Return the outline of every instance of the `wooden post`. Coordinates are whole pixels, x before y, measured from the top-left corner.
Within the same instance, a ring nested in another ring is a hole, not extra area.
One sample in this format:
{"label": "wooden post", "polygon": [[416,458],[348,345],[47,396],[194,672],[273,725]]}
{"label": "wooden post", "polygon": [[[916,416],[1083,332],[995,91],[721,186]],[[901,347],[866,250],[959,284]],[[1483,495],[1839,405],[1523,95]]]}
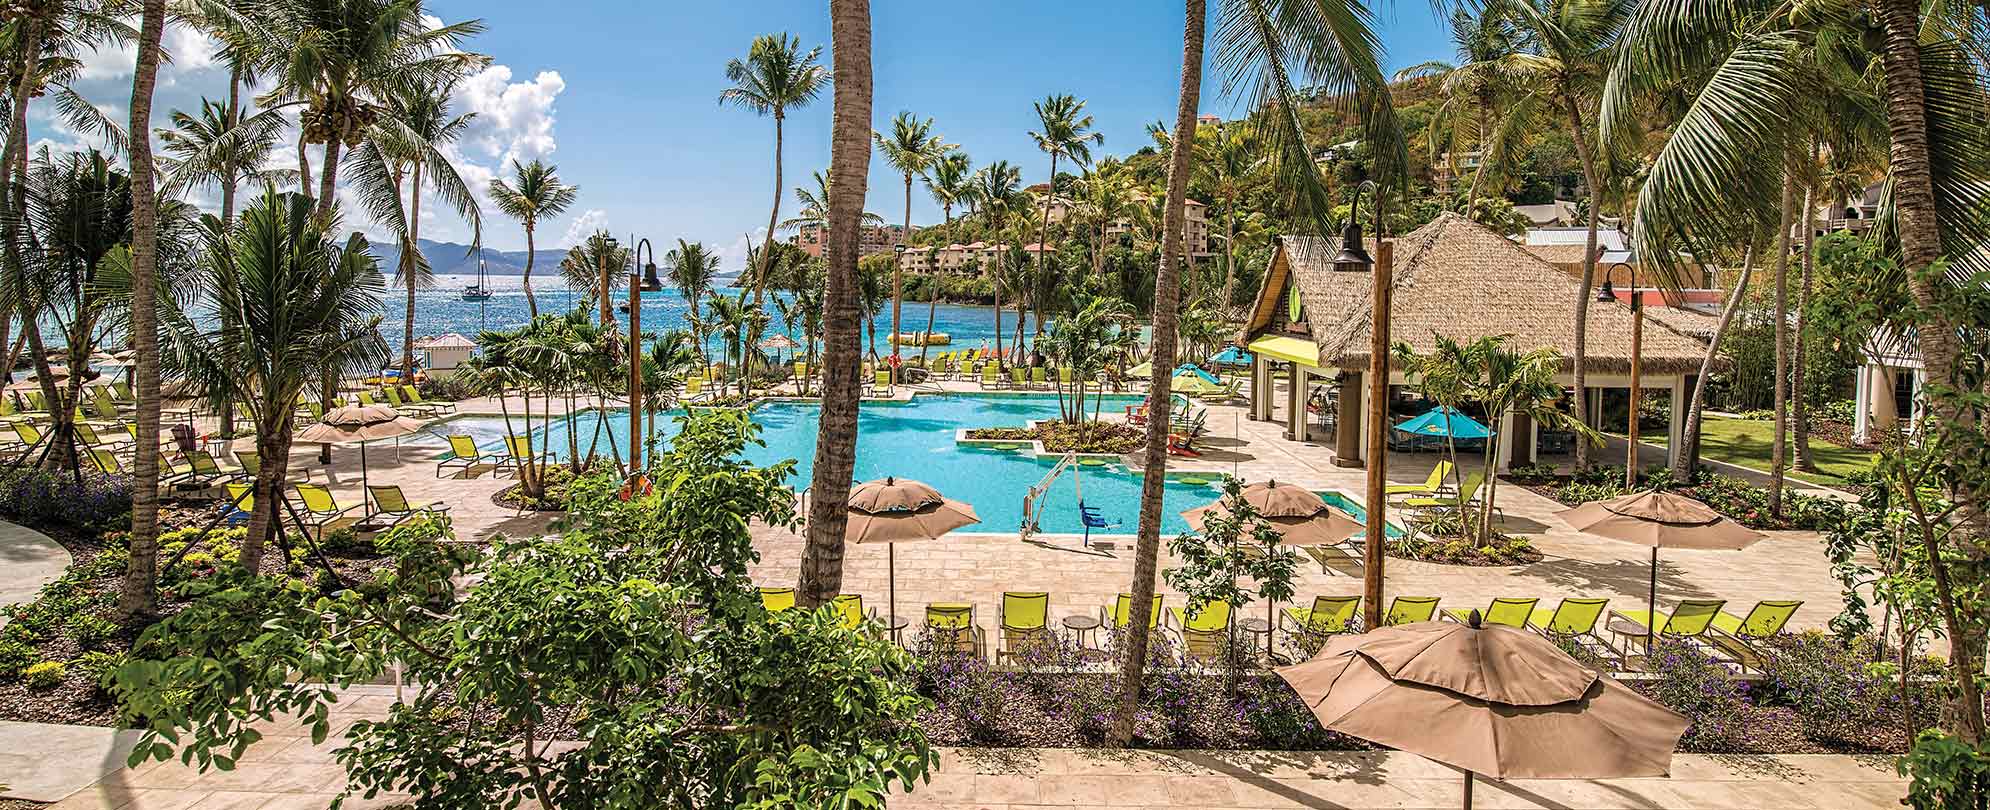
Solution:
{"label": "wooden post", "polygon": [[[629,449],[629,465],[632,473],[641,469],[639,463],[642,447],[642,389],[641,368],[642,354],[640,316],[642,281],[637,271],[632,269],[629,281],[629,340],[630,366],[629,389],[629,420],[630,428]],[[604,287],[604,301],[607,295]]]}
{"label": "wooden post", "polygon": [[1377,629],[1383,624],[1384,545],[1387,541],[1386,524],[1386,431],[1389,426],[1388,414],[1390,330],[1390,312],[1393,281],[1393,247],[1390,241],[1378,238],[1378,249],[1372,273],[1373,309],[1369,370],[1369,412],[1367,416],[1366,489],[1366,535],[1364,545],[1364,619],[1367,629]]}
{"label": "wooden post", "polygon": [[1633,321],[1629,379],[1627,451],[1626,489],[1635,489],[1637,485],[1638,450],[1639,431],[1640,363],[1642,328],[1641,304],[1638,291],[1634,281],[1631,290],[1632,301],[1631,306]]}

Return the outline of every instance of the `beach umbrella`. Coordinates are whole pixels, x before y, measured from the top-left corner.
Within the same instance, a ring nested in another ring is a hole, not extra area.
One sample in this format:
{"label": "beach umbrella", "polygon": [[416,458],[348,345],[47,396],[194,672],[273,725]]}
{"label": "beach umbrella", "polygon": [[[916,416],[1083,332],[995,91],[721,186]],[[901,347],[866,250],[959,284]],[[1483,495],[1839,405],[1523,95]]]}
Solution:
{"label": "beach umbrella", "polygon": [[[914,480],[889,477],[863,483],[853,489],[848,502],[849,513],[845,539],[858,544],[873,543],[895,544],[901,542],[936,539],[955,529],[980,522],[973,507],[966,503],[945,498],[930,486]],[[890,626],[896,628],[895,595],[895,545],[888,545],[888,566]]]}
{"label": "beach umbrella", "polygon": [[771,349],[776,351],[776,366],[781,365],[779,352],[783,350],[793,350],[799,348],[799,344],[784,334],[776,334],[761,341],[756,345],[761,349]]}
{"label": "beach umbrella", "polygon": [[1227,347],[1209,359],[1212,364],[1235,366],[1248,366],[1252,364],[1254,359],[1251,353],[1237,346],[1233,345]]}
{"label": "beach umbrella", "polygon": [[1655,634],[1658,552],[1660,548],[1715,550],[1740,550],[1762,540],[1766,536],[1734,522],[1701,502],[1669,492],[1647,491],[1584,504],[1556,513],[1577,530],[1597,536],[1651,547],[1648,610],[1652,613],[1647,623],[1646,652],[1649,657]]}
{"label": "beach umbrella", "polygon": [[1214,375],[1194,363],[1184,363],[1177,366],[1174,371],[1174,375],[1178,378],[1189,375],[1193,375],[1203,381],[1212,385],[1220,385],[1221,381]]}
{"label": "beach umbrella", "polygon": [[1486,439],[1492,432],[1487,426],[1449,406],[1441,406],[1430,411],[1394,426],[1395,430],[1414,435],[1442,437],[1446,436],[1460,440]]}
{"label": "beach umbrella", "polygon": [[1309,662],[1276,669],[1326,728],[1464,769],[1464,807],[1470,810],[1475,775],[1497,778],[1610,778],[1667,776],[1672,752],[1690,723],[1687,718],[1578,663],[1543,636],[1512,628],[1482,625],[1475,610],[1466,623],[1426,622],[1380,628],[1358,635],[1333,637]]}
{"label": "beach umbrella", "polygon": [[1143,362],[1127,370],[1124,374],[1130,378],[1149,378],[1152,374],[1152,364],[1150,360],[1147,362]]}
{"label": "beach umbrella", "polygon": [[[1279,543],[1293,546],[1321,546],[1337,544],[1365,531],[1365,526],[1333,509],[1316,493],[1303,487],[1270,480],[1241,487],[1237,497],[1251,507],[1280,533]],[[1193,530],[1202,532],[1207,521],[1213,518],[1229,517],[1232,512],[1228,497],[1184,512],[1182,516]],[[1275,627],[1275,605],[1267,600],[1267,628]]]}
{"label": "beach umbrella", "polygon": [[1222,386],[1198,370],[1194,373],[1183,372],[1178,369],[1172,381],[1172,388],[1174,392],[1190,395],[1196,395],[1224,390]]}
{"label": "beach umbrella", "polygon": [[323,419],[296,434],[294,441],[323,444],[357,444],[360,448],[362,467],[362,496],[367,518],[372,517],[366,453],[366,443],[375,440],[400,437],[420,431],[423,425],[420,421],[401,415],[393,407],[385,405],[353,405],[335,408],[325,413]]}

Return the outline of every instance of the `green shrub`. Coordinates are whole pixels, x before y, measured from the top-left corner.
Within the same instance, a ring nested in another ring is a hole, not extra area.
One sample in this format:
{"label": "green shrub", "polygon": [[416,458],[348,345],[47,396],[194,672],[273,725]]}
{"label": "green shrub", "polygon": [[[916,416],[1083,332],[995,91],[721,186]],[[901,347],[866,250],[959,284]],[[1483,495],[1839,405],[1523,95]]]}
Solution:
{"label": "green shrub", "polygon": [[[1870,637],[1860,636],[1849,643],[1816,630],[1780,636],[1765,644],[1762,668],[1765,702],[1793,708],[1809,738],[1855,748],[1880,746],[1890,750],[1899,742],[1905,708],[1900,695],[1897,662],[1875,660],[1881,657]],[[1915,728],[1938,725],[1945,698],[1936,687],[1916,686],[1913,704]],[[1941,662],[1924,658],[1910,661],[1910,680],[1925,681],[1932,675],[1938,684],[1945,673]]]}
{"label": "green shrub", "polygon": [[372,537],[362,537],[348,525],[325,533],[319,545],[327,551],[340,551],[369,553],[375,550]]}
{"label": "green shrub", "polygon": [[72,618],[68,624],[69,634],[79,646],[87,650],[99,649],[107,641],[117,634],[120,628],[117,624],[99,615],[93,614],[82,614]]}
{"label": "green shrub", "polygon": [[51,689],[60,684],[67,672],[67,665],[62,661],[45,660],[27,667],[21,674],[22,680],[30,689],[41,690]]}
{"label": "green shrub", "polygon": [[18,676],[39,658],[38,651],[28,642],[16,636],[11,635],[7,637],[0,637],[0,679],[10,679]]}
{"label": "green shrub", "polygon": [[1689,718],[1691,724],[1681,741],[1682,747],[1698,752],[1719,753],[1731,751],[1746,738],[1753,708],[1748,699],[1746,685],[1731,681],[1728,669],[1685,642],[1670,640],[1661,637],[1653,647],[1651,670],[1658,677],[1635,684],[1638,691]]}
{"label": "green shrub", "polygon": [[95,690],[100,692],[107,691],[106,681],[108,676],[125,661],[126,655],[99,651],[93,651],[84,653],[71,664],[78,673],[87,677]]}

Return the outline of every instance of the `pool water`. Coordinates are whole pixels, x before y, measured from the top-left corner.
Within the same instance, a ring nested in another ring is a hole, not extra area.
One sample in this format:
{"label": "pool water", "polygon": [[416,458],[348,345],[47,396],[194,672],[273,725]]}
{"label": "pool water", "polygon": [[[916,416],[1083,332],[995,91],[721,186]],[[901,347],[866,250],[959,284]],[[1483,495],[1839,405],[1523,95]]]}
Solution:
{"label": "pool water", "polygon": [[[1026,426],[1029,422],[1059,417],[1056,397],[1010,394],[921,394],[909,402],[865,402],[860,408],[854,478],[860,481],[895,476],[921,480],[949,497],[972,504],[982,522],[962,531],[1015,532],[1022,523],[1024,497],[1056,466],[1058,456],[1035,457],[1024,443],[1009,451],[956,443],[956,431],[963,428]],[[1063,471],[1044,497],[1039,513],[1039,531],[1057,534],[1083,534],[1077,508],[1079,497],[1113,527],[1093,530],[1094,534],[1132,534],[1137,529],[1141,478],[1115,459],[1101,466],[1072,466]],[[765,402],[752,412],[765,446],[748,446],[743,454],[750,462],[766,465],[793,458],[798,463],[788,485],[800,489],[809,485],[819,422],[819,405],[814,402]],[[600,441],[597,453],[608,454],[607,442],[627,447],[628,421],[626,410],[589,411],[534,430],[534,447],[565,456],[569,429],[576,429],[581,454],[587,454],[591,442]],[[1189,483],[1170,479],[1164,487],[1163,537],[1189,531],[1179,512],[1209,503],[1220,495],[1221,475],[1207,474]],[[433,434],[469,434],[488,452],[501,452],[507,428],[500,417],[466,416],[431,425]],[[1359,520],[1364,514],[1360,507],[1336,491],[1321,494]],[[1101,408],[1110,412],[1143,401],[1138,396],[1107,397]],[[668,433],[679,413],[666,414],[659,428]]]}

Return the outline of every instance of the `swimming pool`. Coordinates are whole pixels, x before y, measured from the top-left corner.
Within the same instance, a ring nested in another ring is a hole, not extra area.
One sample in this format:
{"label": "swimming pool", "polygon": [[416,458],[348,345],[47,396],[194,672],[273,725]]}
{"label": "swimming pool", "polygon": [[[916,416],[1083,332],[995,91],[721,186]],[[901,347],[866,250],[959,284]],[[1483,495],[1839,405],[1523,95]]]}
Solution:
{"label": "swimming pool", "polygon": [[[1028,448],[1005,450],[956,443],[956,430],[979,427],[1022,427],[1032,421],[1058,418],[1056,397],[1015,394],[922,394],[907,402],[866,402],[860,407],[855,479],[864,480],[895,476],[917,479],[974,506],[982,522],[964,531],[1015,532],[1022,522],[1024,496],[1056,466],[1057,456],[1034,457]],[[1081,489],[1084,502],[1115,528],[1095,529],[1094,534],[1132,534],[1137,526],[1141,479],[1116,460],[1101,466],[1068,467],[1052,485],[1042,502],[1038,525],[1044,533],[1077,534],[1084,532],[1076,509]],[[819,404],[805,401],[771,401],[752,411],[765,446],[748,446],[744,457],[759,465],[791,459],[798,461],[790,485],[800,490],[810,480],[819,420]],[[603,414],[589,410],[534,431],[534,445],[563,457],[571,428],[583,454],[598,437],[600,453],[607,454],[607,441],[627,448],[627,411],[614,409]],[[1163,535],[1170,536],[1189,530],[1179,512],[1208,503],[1219,495],[1220,476],[1206,475],[1187,482],[1170,479],[1164,489]],[[469,434],[487,451],[501,452],[507,428],[502,417],[464,416],[431,425],[432,434]],[[1360,520],[1360,506],[1336,491],[1322,494]],[[1108,412],[1143,401],[1137,396],[1107,397],[1101,407]],[[664,417],[670,427],[679,413]]]}

